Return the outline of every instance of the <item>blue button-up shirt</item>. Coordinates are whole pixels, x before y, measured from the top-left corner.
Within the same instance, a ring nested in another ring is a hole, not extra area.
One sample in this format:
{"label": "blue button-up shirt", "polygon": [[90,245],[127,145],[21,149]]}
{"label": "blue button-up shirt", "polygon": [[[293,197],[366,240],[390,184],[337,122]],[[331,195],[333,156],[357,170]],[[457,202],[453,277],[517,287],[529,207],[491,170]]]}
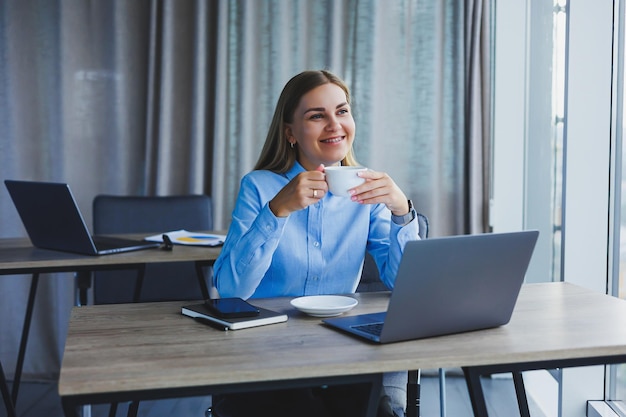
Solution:
{"label": "blue button-up shirt", "polygon": [[243,178],[228,234],[220,255],[214,265],[215,282],[220,296],[248,298],[350,293],[355,291],[359,281],[366,250],[372,254],[379,268],[382,280],[391,289],[393,285],[404,246],[407,241],[418,239],[418,223],[415,219],[405,226],[400,226],[391,221],[391,213],[383,204],[369,205],[356,203],[345,197],[338,197],[328,193],[316,203],[285,217],[276,217],[270,209],[268,203],[289,181],[305,169],[298,163],[284,175],[265,170],[252,171]]}

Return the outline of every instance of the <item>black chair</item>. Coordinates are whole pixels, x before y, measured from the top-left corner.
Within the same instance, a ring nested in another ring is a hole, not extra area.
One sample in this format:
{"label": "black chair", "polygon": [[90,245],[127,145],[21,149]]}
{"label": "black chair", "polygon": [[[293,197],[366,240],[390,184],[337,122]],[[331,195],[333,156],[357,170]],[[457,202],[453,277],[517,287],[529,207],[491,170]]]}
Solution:
{"label": "black chair", "polygon": [[[360,281],[356,291],[359,292],[388,291],[389,289],[380,279],[378,268],[372,256],[368,253],[366,253]],[[417,217],[419,225],[419,235],[421,239],[425,239],[428,237],[429,229],[429,222],[427,216],[417,212]]]}
{"label": "black chair", "polygon": [[[99,235],[133,233],[139,233],[149,235],[182,229],[193,231],[211,230],[213,226],[211,197],[204,195],[159,196],[127,196],[97,195],[93,202],[93,213],[94,233]],[[201,266],[195,262],[183,263],[163,263],[146,265],[134,270],[94,271],[93,288],[94,304],[105,304],[137,302],[188,300],[208,299],[212,279],[211,270],[207,273],[209,284]],[[133,400],[129,405],[127,416],[136,416],[138,412],[139,402]],[[116,415],[118,403],[112,403],[108,416]]]}
{"label": "black chair", "polygon": [[[153,234],[182,229],[193,231],[211,230],[213,226],[211,197],[204,195],[161,196],[125,196],[97,195],[93,202],[93,213],[94,233],[100,235],[130,233]],[[163,263],[146,265],[145,270],[135,271],[122,270],[110,271],[98,271],[94,273],[94,304],[102,304],[134,302],[193,300],[208,298],[206,279],[202,270],[193,262],[187,263]]]}
{"label": "black chair", "polygon": [[[386,291],[390,289],[380,280],[379,271],[373,258],[366,253],[361,279],[357,288],[357,292]],[[419,417],[420,389],[419,383],[420,377],[420,370],[408,370],[408,376],[406,393],[407,397],[407,402],[406,417]],[[417,217],[419,225],[419,235],[421,239],[427,239],[429,231],[428,217],[418,212]],[[440,400],[441,412],[441,416],[445,415],[445,396],[444,392],[445,378],[445,373],[443,369],[439,369]]]}

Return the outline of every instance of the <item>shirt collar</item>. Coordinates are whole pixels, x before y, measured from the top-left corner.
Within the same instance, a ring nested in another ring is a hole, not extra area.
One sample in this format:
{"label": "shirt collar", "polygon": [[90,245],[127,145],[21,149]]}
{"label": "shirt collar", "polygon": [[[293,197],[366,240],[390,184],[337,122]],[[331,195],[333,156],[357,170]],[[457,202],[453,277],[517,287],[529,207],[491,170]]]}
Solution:
{"label": "shirt collar", "polygon": [[305,171],[304,167],[298,162],[296,161],[292,167],[285,174],[288,180],[292,180],[294,178],[300,173]]}

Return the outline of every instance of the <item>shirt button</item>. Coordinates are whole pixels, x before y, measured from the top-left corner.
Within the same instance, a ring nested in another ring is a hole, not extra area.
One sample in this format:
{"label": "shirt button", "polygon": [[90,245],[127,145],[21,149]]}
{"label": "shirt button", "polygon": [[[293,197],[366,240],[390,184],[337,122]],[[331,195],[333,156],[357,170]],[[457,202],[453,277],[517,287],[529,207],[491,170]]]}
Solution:
{"label": "shirt button", "polygon": [[314,242],[313,246],[314,244],[314,247],[319,247],[320,243],[319,245],[319,242]]}

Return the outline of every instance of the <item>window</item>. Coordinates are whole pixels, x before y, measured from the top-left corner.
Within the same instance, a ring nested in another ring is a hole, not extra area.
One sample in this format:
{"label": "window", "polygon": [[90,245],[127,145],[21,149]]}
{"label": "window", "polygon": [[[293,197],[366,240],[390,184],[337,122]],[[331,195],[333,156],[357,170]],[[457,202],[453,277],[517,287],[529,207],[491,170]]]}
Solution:
{"label": "window", "polygon": [[[611,287],[611,239],[617,236],[611,222],[619,217],[615,190],[611,186],[617,173],[615,126],[615,90],[613,58],[613,2],[598,2],[591,0],[545,2],[528,0],[517,2],[499,2],[496,10],[494,116],[494,158],[492,224],[494,232],[538,228],[540,236],[527,276],[527,282],[565,281],[604,293]],[[558,386],[549,393],[550,401],[559,403],[546,415],[583,416],[586,400],[611,395],[604,390],[606,376],[604,367],[564,369],[553,373],[548,378]],[[535,387],[535,381],[526,381],[530,397],[546,392],[546,387]],[[613,381],[619,381],[619,377],[615,371]]]}

